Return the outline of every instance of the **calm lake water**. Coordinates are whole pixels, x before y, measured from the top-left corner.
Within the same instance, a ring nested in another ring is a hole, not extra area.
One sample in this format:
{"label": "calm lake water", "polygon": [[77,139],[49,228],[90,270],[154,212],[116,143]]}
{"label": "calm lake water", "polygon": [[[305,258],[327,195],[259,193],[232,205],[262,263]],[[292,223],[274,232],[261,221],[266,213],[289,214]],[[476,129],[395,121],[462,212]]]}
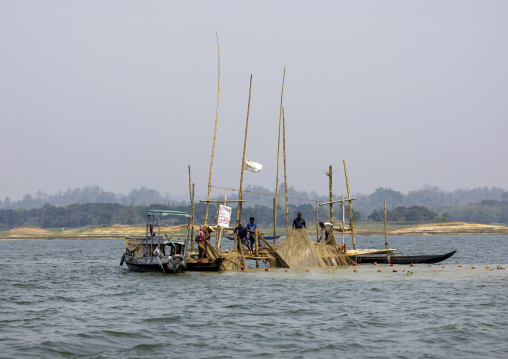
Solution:
{"label": "calm lake water", "polygon": [[[508,265],[508,236],[487,236],[414,236],[390,238],[390,246],[406,254],[441,253],[458,250],[453,257],[431,268],[426,265],[407,266],[361,265],[357,274],[352,268],[335,269],[329,274],[325,268],[306,271],[250,268],[243,272],[163,274],[133,273],[118,265],[124,248],[123,240],[0,241],[1,262],[0,321],[0,358],[44,357],[55,358],[213,358],[272,357],[295,358],[508,358],[508,270],[487,271],[484,266]],[[357,237],[358,248],[384,247],[384,237]],[[403,269],[411,270],[412,274],[402,273]]]}

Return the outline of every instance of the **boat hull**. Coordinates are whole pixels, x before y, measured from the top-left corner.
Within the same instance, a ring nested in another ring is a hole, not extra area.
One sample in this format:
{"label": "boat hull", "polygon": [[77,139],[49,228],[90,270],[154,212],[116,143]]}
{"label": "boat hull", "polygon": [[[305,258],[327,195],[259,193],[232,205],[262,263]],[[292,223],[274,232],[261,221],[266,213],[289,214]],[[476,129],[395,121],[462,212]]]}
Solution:
{"label": "boat hull", "polygon": [[[400,255],[394,255],[390,256],[390,264],[428,264],[437,263],[445,260],[449,258],[454,255],[457,251],[453,251],[442,255],[414,255],[410,256]],[[357,263],[361,264],[362,263],[388,263],[387,257],[386,255],[380,256],[365,255],[363,256],[357,256]]]}
{"label": "boat hull", "polygon": [[124,261],[130,271],[143,272],[150,272],[173,273],[181,273],[185,269],[184,264],[185,264],[182,260],[182,258],[176,257],[167,257],[161,258],[160,257],[161,261],[157,260],[157,257],[147,258],[140,258],[132,256],[125,256]]}
{"label": "boat hull", "polygon": [[186,270],[189,271],[218,271],[222,270],[220,269],[224,260],[224,257],[220,257],[211,262],[204,262],[200,263],[196,262],[187,262]]}

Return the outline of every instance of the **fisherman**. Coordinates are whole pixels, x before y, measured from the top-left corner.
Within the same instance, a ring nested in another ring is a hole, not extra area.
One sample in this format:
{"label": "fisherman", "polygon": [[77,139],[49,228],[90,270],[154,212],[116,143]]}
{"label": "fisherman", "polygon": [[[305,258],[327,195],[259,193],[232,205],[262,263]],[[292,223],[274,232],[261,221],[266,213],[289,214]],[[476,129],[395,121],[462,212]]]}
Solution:
{"label": "fisherman", "polygon": [[206,242],[210,240],[210,233],[214,230],[206,224],[205,223],[198,233],[197,239],[199,250],[199,260],[203,260],[206,250]]}
{"label": "fisherman", "polygon": [[239,222],[237,227],[234,229],[234,233],[237,235],[241,242],[242,243],[246,245],[249,249],[250,252],[250,242],[247,241],[246,237],[247,233],[247,229],[245,228],[241,222]]}
{"label": "fisherman", "polygon": [[304,219],[303,220],[302,215],[299,211],[297,214],[297,218],[294,219],[292,227],[295,229],[306,228],[306,223]]}
{"label": "fisherman", "polygon": [[255,238],[254,236],[257,229],[257,225],[254,223],[255,219],[254,217],[250,217],[250,223],[247,224],[245,228],[246,228],[247,232],[249,233],[250,247],[248,245],[249,250],[251,254],[254,252],[254,248]]}
{"label": "fisherman", "polygon": [[316,241],[319,243],[324,235],[325,236],[325,240],[327,240],[330,233],[331,234],[333,232],[333,228],[331,223],[329,222],[319,222],[320,230],[320,236],[318,240]]}

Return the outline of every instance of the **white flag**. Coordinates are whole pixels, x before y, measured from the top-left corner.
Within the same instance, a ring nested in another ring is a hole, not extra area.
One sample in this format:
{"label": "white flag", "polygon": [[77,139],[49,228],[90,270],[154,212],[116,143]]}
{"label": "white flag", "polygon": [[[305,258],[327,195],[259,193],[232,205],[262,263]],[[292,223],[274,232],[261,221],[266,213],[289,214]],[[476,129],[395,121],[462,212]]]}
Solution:
{"label": "white flag", "polygon": [[245,159],[245,169],[249,171],[257,173],[262,169],[262,165],[256,162]]}

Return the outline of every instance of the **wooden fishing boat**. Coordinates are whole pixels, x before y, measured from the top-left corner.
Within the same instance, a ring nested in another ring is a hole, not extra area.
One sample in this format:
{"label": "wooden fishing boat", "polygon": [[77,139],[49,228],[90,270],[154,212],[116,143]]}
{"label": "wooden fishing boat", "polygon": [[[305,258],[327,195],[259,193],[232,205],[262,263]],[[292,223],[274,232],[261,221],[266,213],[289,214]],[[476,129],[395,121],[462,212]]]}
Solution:
{"label": "wooden fishing boat", "polygon": [[189,271],[220,271],[221,266],[224,260],[224,257],[219,257],[212,261],[207,261],[206,259],[200,262],[196,259],[190,258],[192,259],[188,259],[187,264],[186,270]]}
{"label": "wooden fishing boat", "polygon": [[133,271],[148,272],[179,273],[185,269],[187,264],[187,250],[189,238],[189,230],[185,239],[181,239],[175,240],[166,235],[161,235],[160,230],[160,226],[161,218],[165,215],[185,216],[189,219],[190,215],[184,212],[161,210],[147,210],[147,220],[145,237],[125,237],[125,242],[126,248],[121,260],[120,265],[125,262],[129,270]]}
{"label": "wooden fishing boat", "polygon": [[[393,264],[412,264],[410,263],[419,264],[428,264],[437,263],[445,260],[449,258],[454,255],[456,251],[451,252],[439,255],[431,254],[433,255],[413,255],[391,254],[390,257],[390,263]],[[378,255],[362,255],[357,257],[357,263],[388,263],[387,256],[385,255],[380,256]]]}

